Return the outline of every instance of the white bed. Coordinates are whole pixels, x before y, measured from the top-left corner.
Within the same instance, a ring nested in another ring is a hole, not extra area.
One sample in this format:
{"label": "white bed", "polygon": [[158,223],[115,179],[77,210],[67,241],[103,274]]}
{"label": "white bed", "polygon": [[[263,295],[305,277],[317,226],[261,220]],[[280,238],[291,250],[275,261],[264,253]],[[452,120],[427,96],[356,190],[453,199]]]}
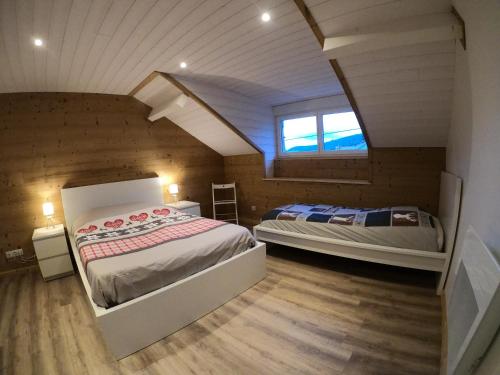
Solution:
{"label": "white bed", "polygon": [[[240,254],[186,278],[131,300],[107,309],[99,306],[92,300],[90,286],[73,237],[70,232],[70,240],[74,256],[82,281],[98,323],[109,348],[116,358],[120,359],[161,339],[196,320],[225,303],[264,278],[266,273],[265,266],[265,244],[257,242],[256,246]],[[159,177],[137,180],[64,189],[61,192],[67,228],[72,228],[74,221],[82,214],[96,208],[139,202],[149,203],[153,205],[163,204],[163,193]]]}
{"label": "white bed", "polygon": [[317,236],[269,228],[262,225],[254,226],[254,235],[257,240],[328,254],[366,261],[411,268],[434,271],[439,274],[439,278],[436,291],[439,296],[442,292],[447,275],[454,246],[461,200],[461,179],[454,175],[446,172],[442,172],[440,194],[439,217],[444,233],[444,252],[434,252],[377,245]]}

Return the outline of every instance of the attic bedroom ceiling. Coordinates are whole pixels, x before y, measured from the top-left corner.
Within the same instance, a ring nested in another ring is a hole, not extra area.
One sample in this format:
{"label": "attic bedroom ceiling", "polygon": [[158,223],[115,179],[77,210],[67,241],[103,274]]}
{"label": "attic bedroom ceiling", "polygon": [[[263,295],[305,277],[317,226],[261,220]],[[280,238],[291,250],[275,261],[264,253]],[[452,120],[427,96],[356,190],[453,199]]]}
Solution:
{"label": "attic bedroom ceiling", "polygon": [[[269,105],[273,105],[315,97],[342,93],[341,88],[308,26],[292,0],[249,1],[245,0],[122,0],[118,1],[104,0],[37,0],[17,1],[3,0],[0,9],[1,34],[0,43],[0,92],[58,91],[127,94],[154,70],[176,74],[181,73],[239,93]],[[263,23],[260,17],[265,10],[272,16],[271,22]],[[40,48],[34,48],[33,38],[41,38],[46,43]],[[186,62],[187,69],[180,69],[180,62]]]}
{"label": "attic bedroom ceiling", "polygon": [[[46,91],[127,94],[153,71],[166,72],[192,82],[192,90],[251,139],[272,158],[275,150],[274,125],[270,107],[312,98],[343,94],[343,90],[313,32],[293,0],[250,1],[246,0],[77,0],[32,0],[18,1],[0,0],[0,92],[19,92]],[[455,40],[449,40],[388,48],[340,57],[336,60],[342,68],[362,116],[373,147],[446,147],[451,108],[455,53]],[[355,33],[406,18],[451,13],[450,0],[304,0],[325,38]],[[223,89],[227,98],[232,91],[238,94],[238,108],[248,98],[253,104],[247,115],[234,111],[226,101],[210,97],[211,89],[200,90],[210,94],[206,97],[194,87],[199,84]],[[263,23],[260,17],[263,12],[269,12],[272,20]],[[43,45],[38,47],[34,45],[35,38],[42,39]],[[257,118],[249,113],[260,105]],[[180,67],[181,62],[187,63],[184,69]]]}
{"label": "attic bedroom ceiling", "polygon": [[[366,52],[342,55],[336,58],[348,82],[359,109],[373,147],[445,147],[447,143],[448,128],[450,123],[455,57],[455,45],[457,41],[453,39],[431,42],[420,42],[416,37],[414,42],[405,45],[373,50]],[[335,0],[305,0],[304,2],[325,38],[373,33],[385,34],[393,27],[402,30],[425,30],[431,21],[443,22],[450,18],[455,18],[451,14],[451,2],[447,0],[358,0],[351,1]],[[401,34],[396,32],[391,35],[395,37]],[[435,35],[435,29],[430,34]]]}

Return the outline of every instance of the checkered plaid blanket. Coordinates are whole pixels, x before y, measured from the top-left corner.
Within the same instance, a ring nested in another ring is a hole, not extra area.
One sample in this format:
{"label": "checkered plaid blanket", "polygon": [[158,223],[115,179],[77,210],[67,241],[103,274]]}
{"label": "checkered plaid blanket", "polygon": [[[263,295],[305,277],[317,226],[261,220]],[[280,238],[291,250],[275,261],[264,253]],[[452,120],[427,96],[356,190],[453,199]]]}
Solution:
{"label": "checkered plaid blanket", "polygon": [[268,212],[262,217],[262,221],[269,220],[303,221],[325,223],[347,226],[370,227],[435,227],[432,216],[416,207],[410,206],[389,207],[376,209],[366,208],[352,208],[341,206],[314,204],[297,203],[283,206],[274,209]]}
{"label": "checkered plaid blanket", "polygon": [[120,216],[105,218],[87,223],[75,231],[75,240],[83,264],[86,270],[88,263],[99,259],[122,255],[147,249],[169,242],[200,234],[221,226],[227,223],[187,214],[172,208],[160,207],[151,207]]}

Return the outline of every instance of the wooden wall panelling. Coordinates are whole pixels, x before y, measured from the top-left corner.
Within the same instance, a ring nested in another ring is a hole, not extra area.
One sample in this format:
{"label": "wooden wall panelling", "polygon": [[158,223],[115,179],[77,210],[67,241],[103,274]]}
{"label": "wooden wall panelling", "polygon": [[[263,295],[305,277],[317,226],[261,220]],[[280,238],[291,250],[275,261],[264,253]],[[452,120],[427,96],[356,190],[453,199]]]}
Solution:
{"label": "wooden wall panelling", "polygon": [[[242,224],[255,225],[266,211],[281,205],[296,202],[337,204],[358,207],[380,207],[396,205],[416,205],[436,216],[438,208],[440,173],[445,167],[445,148],[373,148],[367,161],[371,164],[367,171],[371,174],[371,184],[367,185],[278,181],[263,181],[261,156],[255,155],[224,157],[226,181],[236,181],[238,188],[239,210]],[[295,163],[315,164],[316,168],[328,170],[331,166],[332,161],[327,159],[300,161],[278,161],[280,171],[283,164],[286,169],[291,162],[293,171]],[[256,206],[256,211],[251,211],[251,206]],[[360,171],[365,167],[360,165]],[[286,173],[292,173],[289,169]]]}
{"label": "wooden wall panelling", "polygon": [[288,177],[307,178],[330,179],[363,180],[370,180],[370,163],[368,158],[350,159],[326,159],[316,158],[303,159],[289,158],[287,159],[276,159],[274,162],[275,177]]}
{"label": "wooden wall panelling", "polygon": [[[163,175],[180,185],[179,199],[188,199],[200,202],[203,215],[211,215],[211,197],[210,182],[224,180],[223,157],[212,150],[166,119],[161,119],[153,124],[145,119],[150,109],[132,97],[112,95],[46,93],[0,94],[0,225],[2,232],[0,238],[0,272],[17,267],[23,264],[5,263],[4,251],[22,247],[27,257],[32,254],[31,236],[33,228],[46,225],[40,206],[47,198],[55,204],[55,222],[64,222],[59,190],[64,186],[78,186]],[[165,198],[168,202],[171,198],[165,188]]]}

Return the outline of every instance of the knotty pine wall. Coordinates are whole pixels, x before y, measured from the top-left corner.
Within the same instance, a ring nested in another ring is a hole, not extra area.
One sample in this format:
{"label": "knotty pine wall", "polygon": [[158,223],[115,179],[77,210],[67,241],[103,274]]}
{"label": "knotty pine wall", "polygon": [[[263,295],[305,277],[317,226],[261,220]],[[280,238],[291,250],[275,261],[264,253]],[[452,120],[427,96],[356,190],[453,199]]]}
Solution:
{"label": "knotty pine wall", "polygon": [[322,179],[337,179],[360,180],[369,180],[371,167],[369,159],[365,158],[347,159],[319,159],[314,158],[306,159],[300,159],[291,158],[287,159],[276,159],[274,162],[274,177],[281,177],[313,178]]}
{"label": "knotty pine wall", "polygon": [[[160,175],[180,184],[179,198],[201,202],[202,213],[208,215],[211,211],[211,181],[223,181],[223,157],[212,150],[166,119],[159,120],[153,124],[144,118],[150,109],[132,97],[124,96],[88,94],[48,93],[30,93],[26,94],[0,94],[0,273],[19,266],[13,263],[6,263],[3,253],[7,250],[22,247],[27,257],[33,253],[31,238],[33,228],[45,225],[45,219],[42,214],[42,204],[47,198],[55,204],[55,222],[63,223],[63,213],[60,197],[60,189],[64,186],[78,186],[148,177]],[[165,187],[165,200],[172,200]]]}
{"label": "knotty pine wall", "polygon": [[[371,185],[360,185],[302,182],[276,181],[263,181],[263,161],[260,155],[229,156],[224,158],[226,182],[236,181],[238,186],[239,213],[241,224],[253,225],[259,222],[262,215],[268,210],[281,205],[294,202],[339,204],[357,207],[380,207],[392,205],[416,205],[436,216],[438,209],[440,173],[445,167],[445,148],[378,148],[372,150],[369,161],[336,161],[325,159],[293,160],[280,160],[274,165],[280,174],[296,172],[299,167],[306,171],[325,169],[329,173],[324,176],[315,175],[310,177],[333,178],[353,178],[358,167],[358,177],[367,176],[366,162],[368,162],[372,181]],[[338,168],[339,164],[347,163],[349,173]],[[256,206],[256,211],[251,210],[252,205]],[[325,165],[334,169],[324,168]]]}

